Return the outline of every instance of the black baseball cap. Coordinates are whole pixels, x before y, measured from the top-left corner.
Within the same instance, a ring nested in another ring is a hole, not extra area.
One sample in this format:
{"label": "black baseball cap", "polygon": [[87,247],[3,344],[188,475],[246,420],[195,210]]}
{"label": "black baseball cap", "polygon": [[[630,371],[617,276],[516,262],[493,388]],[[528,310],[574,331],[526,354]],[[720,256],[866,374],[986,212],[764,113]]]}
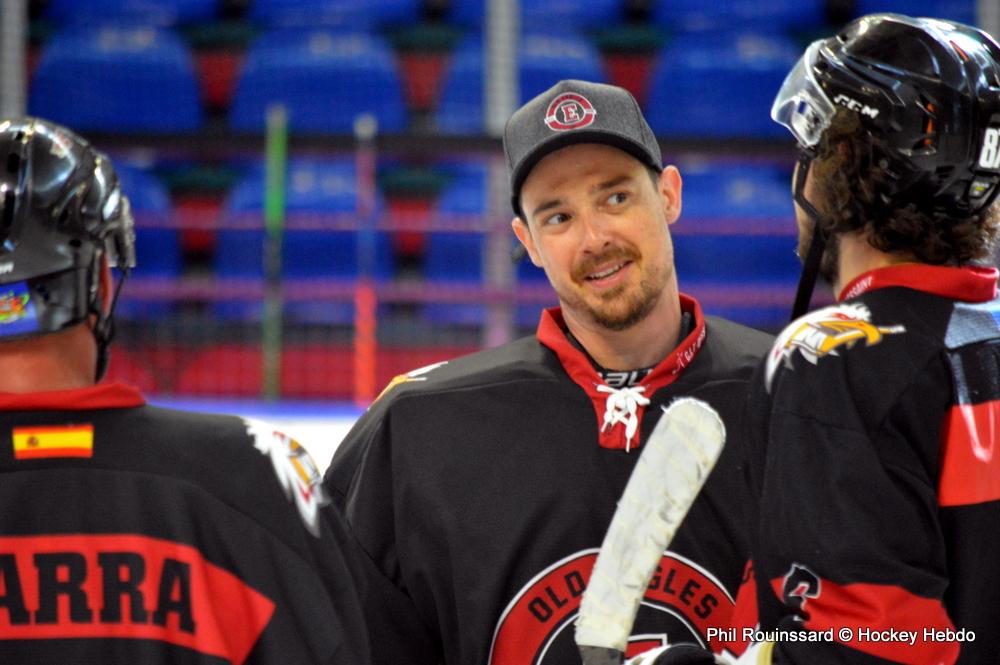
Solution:
{"label": "black baseball cap", "polygon": [[513,211],[523,218],[519,200],[521,187],[533,167],[548,154],[570,145],[582,143],[599,143],[619,148],[655,170],[662,171],[662,158],[659,146],[634,97],[626,90],[616,86],[579,80],[563,80],[525,104],[512,115],[505,126],[503,142],[509,174]]}

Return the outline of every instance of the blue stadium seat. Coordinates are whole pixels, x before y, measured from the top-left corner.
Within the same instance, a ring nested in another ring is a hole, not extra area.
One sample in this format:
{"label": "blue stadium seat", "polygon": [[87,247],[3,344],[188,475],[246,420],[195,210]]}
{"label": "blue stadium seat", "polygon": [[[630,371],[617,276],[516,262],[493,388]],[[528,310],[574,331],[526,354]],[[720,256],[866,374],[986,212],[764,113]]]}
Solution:
{"label": "blue stadium seat", "polygon": [[[182,256],[179,230],[172,223],[173,208],[166,188],[152,173],[126,163],[117,163],[116,168],[123,193],[129,198],[136,224],[136,266],[131,273],[130,281],[133,285],[137,282],[177,279],[182,273]],[[130,289],[125,288],[116,311],[122,318],[145,319],[169,316],[173,312],[175,303],[134,298]]]}
{"label": "blue stadium seat", "polygon": [[[522,103],[544,91],[562,79],[575,78],[601,82],[607,81],[598,50],[584,38],[569,32],[559,36],[536,34],[525,35],[521,41],[519,52],[519,75],[520,95]],[[462,43],[454,53],[443,86],[436,118],[437,126],[442,132],[456,134],[480,133],[484,129],[483,106],[483,50],[481,36],[472,36]]]}
{"label": "blue stadium seat", "polygon": [[855,7],[855,14],[859,16],[871,13],[884,12],[891,12],[904,14],[917,17],[933,17],[962,22],[973,25],[977,25],[977,0],[857,0]]}
{"label": "blue stadium seat", "polygon": [[704,310],[751,325],[774,329],[786,320],[791,301],[785,302],[782,297],[793,292],[801,267],[795,253],[797,233],[790,189],[790,174],[785,170],[761,164],[705,164],[682,167],[683,186],[682,215],[672,228],[675,258],[681,289],[701,296]]}
{"label": "blue stadium seat", "polygon": [[651,77],[650,90],[645,106],[645,115],[655,133],[662,136],[749,137],[781,137],[785,130],[770,119],[771,104],[785,77],[802,51],[792,40],[772,35],[717,32],[683,34],[674,39],[661,55]]}
{"label": "blue stadium seat", "polygon": [[[769,164],[735,163],[708,163],[684,164],[680,167],[683,181],[682,215],[677,224],[694,233],[728,233],[739,232],[769,235],[795,235],[790,172]],[[732,220],[739,220],[740,225],[734,225]]]}
{"label": "blue stadium seat", "polygon": [[119,22],[123,21],[140,23],[147,25],[168,26],[212,19],[216,14],[219,4],[218,0],[50,0],[46,8],[46,17],[59,24],[76,23],[102,24],[111,21]]}
{"label": "blue stadium seat", "polygon": [[202,113],[192,57],[184,43],[171,32],[150,27],[106,26],[99,28],[72,27],[53,37],[46,45],[40,59],[30,91],[29,113],[63,123],[79,131],[96,130],[123,132],[165,132],[194,130],[202,125]]}
{"label": "blue stadium seat", "polygon": [[[467,231],[435,231],[427,235],[424,260],[424,276],[429,282],[454,285],[467,284],[477,287],[482,285],[483,273],[482,267],[485,236],[483,232]],[[455,177],[440,195],[436,204],[436,215],[442,224],[468,225],[475,218],[483,219],[487,210],[487,171],[485,165],[477,164],[458,169]],[[481,325],[485,319],[486,306],[473,304],[429,304],[423,307],[424,315],[432,322],[457,325]]]}
{"label": "blue stadium seat", "polygon": [[[286,224],[282,249],[283,276],[290,283],[356,279],[359,273],[359,232],[348,227],[357,221],[357,184],[354,163],[345,161],[329,162],[301,160],[289,164],[286,194]],[[265,175],[262,169],[256,169],[232,191],[225,207],[225,225],[219,230],[215,258],[215,271],[218,278],[259,279],[263,277],[263,249],[265,237],[263,218]],[[349,303],[296,301],[286,304],[286,312],[291,319],[304,322],[347,323],[351,322],[353,306]],[[394,270],[390,237],[382,231],[374,234],[374,262],[372,275],[376,280],[391,278]],[[261,312],[260,303],[244,301],[220,302],[215,311],[221,316],[231,318],[257,318]],[[380,202],[375,216],[382,211]]]}
{"label": "blue stadium seat", "polygon": [[825,0],[727,0],[723,2],[707,2],[703,0],[654,0],[652,14],[653,22],[671,30],[731,29],[734,25],[746,30],[780,32],[796,29],[820,27],[824,24]]}
{"label": "blue stadium seat", "polygon": [[258,132],[264,130],[267,106],[278,101],[286,105],[290,131],[352,134],[355,119],[362,114],[371,114],[377,119],[380,132],[398,132],[406,129],[407,117],[402,87],[391,49],[380,39],[367,33],[341,33],[328,29],[309,30],[288,28],[271,32],[258,39],[249,50],[242,74],[237,84],[229,122],[234,129]]}
{"label": "blue stadium seat", "polygon": [[115,165],[123,192],[129,199],[136,220],[136,249],[137,265],[133,274],[137,277],[178,277],[181,273],[182,265],[179,232],[176,227],[171,226],[173,210],[169,195],[165,187],[152,173],[124,163]]}
{"label": "blue stadium seat", "polygon": [[275,26],[336,26],[351,27],[355,31],[386,24],[396,24],[418,21],[422,7],[418,0],[368,0],[361,2],[354,0],[253,0],[248,15],[254,22]]}
{"label": "blue stadium seat", "polygon": [[[625,0],[591,0],[587,3],[576,0],[535,0],[521,3],[521,27],[529,32],[604,27],[622,22]],[[450,10],[447,17],[450,22],[467,27],[479,29],[485,24],[485,0],[452,0]]]}

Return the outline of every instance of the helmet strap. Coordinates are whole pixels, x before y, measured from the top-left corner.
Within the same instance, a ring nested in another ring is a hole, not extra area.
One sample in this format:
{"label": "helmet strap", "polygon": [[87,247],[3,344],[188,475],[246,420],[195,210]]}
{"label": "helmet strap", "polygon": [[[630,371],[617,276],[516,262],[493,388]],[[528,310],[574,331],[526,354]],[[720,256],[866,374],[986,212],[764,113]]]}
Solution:
{"label": "helmet strap", "polygon": [[110,346],[115,334],[114,312],[122,287],[129,272],[129,267],[123,267],[121,276],[115,287],[110,305],[106,313],[95,307],[98,319],[92,329],[97,347],[97,357],[95,377],[95,383],[102,380],[108,368],[110,361]]}
{"label": "helmet strap", "polygon": [[795,201],[812,221],[814,226],[812,238],[806,256],[803,261],[803,267],[798,284],[790,320],[795,320],[808,312],[815,284],[817,280],[824,250],[826,246],[827,234],[820,223],[821,216],[818,210],[805,197],[804,189],[807,176],[812,162],[815,156],[814,152],[810,150],[804,150],[800,153],[793,196]]}

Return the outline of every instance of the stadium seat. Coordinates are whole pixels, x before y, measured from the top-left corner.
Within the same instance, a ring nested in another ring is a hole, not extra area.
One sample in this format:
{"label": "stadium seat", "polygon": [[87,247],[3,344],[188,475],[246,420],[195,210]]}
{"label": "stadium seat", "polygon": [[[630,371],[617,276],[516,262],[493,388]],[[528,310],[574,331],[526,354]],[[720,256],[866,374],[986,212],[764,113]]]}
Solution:
{"label": "stadium seat", "polygon": [[753,326],[774,329],[786,320],[801,266],[794,253],[797,234],[790,191],[790,175],[784,170],[762,164],[705,164],[682,167],[683,186],[682,215],[671,229],[681,290],[700,297],[706,312],[721,315]]}
{"label": "stadium seat", "polygon": [[296,29],[288,28],[267,33],[256,41],[248,52],[241,77],[238,81],[229,123],[234,129],[259,132],[264,129],[267,109],[271,103],[283,103],[288,111],[288,126],[291,131],[350,134],[359,115],[370,114],[378,121],[378,131],[391,133],[405,130],[408,121],[401,82],[391,50],[381,39],[366,33],[341,33],[328,29]]}
{"label": "stadium seat", "polygon": [[195,130],[202,125],[202,113],[192,57],[183,42],[169,31],[150,27],[105,26],[100,28],[77,27],[65,30],[47,43],[40,58],[30,91],[29,112],[67,125],[79,131],[98,130],[121,132],[166,132]]}
{"label": "stadium seat", "polygon": [[786,32],[793,29],[814,28],[824,26],[825,0],[728,0],[724,2],[707,2],[703,0],[653,0],[652,17],[654,23],[672,31],[731,29],[734,25],[746,30],[776,32]]}
{"label": "stadium seat", "polygon": [[[348,302],[311,301],[294,298],[294,285],[356,279],[359,273],[359,234],[357,228],[357,181],[353,162],[302,160],[289,164],[286,197],[286,223],[282,248],[282,272],[290,298],[285,310],[289,318],[304,322],[327,323],[350,323],[354,307]],[[263,253],[265,237],[262,212],[264,203],[265,179],[263,170],[259,168],[233,190],[225,207],[223,228],[219,231],[215,256],[215,273],[220,279],[259,280],[263,277]],[[372,275],[376,280],[390,278],[394,272],[390,237],[382,231],[374,235],[374,261]],[[261,303],[243,300],[217,303],[216,312],[226,318],[258,318],[261,313]]]}
{"label": "stadium seat", "polygon": [[[466,166],[458,170],[454,179],[442,192],[436,204],[435,217],[442,226],[452,225],[469,229],[461,231],[437,231],[427,234],[424,261],[424,277],[429,283],[456,286],[465,285],[474,290],[482,287],[485,217],[487,208],[486,191],[487,170],[484,164]],[[422,309],[426,318],[434,323],[463,325],[481,325],[485,318],[485,308],[482,304],[428,304]]]}
{"label": "stadium seat", "polygon": [[62,24],[75,23],[104,24],[109,21],[122,22],[131,22],[147,25],[170,26],[182,23],[209,20],[215,16],[219,6],[218,0],[48,0],[45,17],[56,23]]}
{"label": "stadium seat", "polygon": [[786,170],[767,163],[701,163],[680,165],[683,182],[683,214],[673,229],[673,233],[698,234],[743,234],[784,236],[795,234],[793,206],[791,195],[791,174]]}
{"label": "stadium seat", "polygon": [[422,6],[418,0],[368,0],[364,2],[353,0],[252,0],[249,11],[250,19],[258,23],[274,26],[315,26],[348,27],[355,31],[387,24],[413,23],[419,19]]}
{"label": "stadium seat", "polygon": [[[541,93],[562,79],[573,78],[605,82],[606,76],[597,49],[584,38],[569,32],[559,36],[536,34],[527,35],[522,38],[519,51],[519,79],[521,104]],[[472,36],[460,45],[454,53],[446,76],[436,117],[438,129],[444,133],[459,134],[472,134],[482,132],[484,128],[483,105],[483,49],[481,36]]]}
{"label": "stadium seat", "polygon": [[120,317],[128,319],[149,319],[169,316],[175,309],[175,303],[161,300],[144,300],[133,296],[136,283],[177,279],[182,273],[182,258],[179,229],[170,225],[173,221],[173,208],[166,188],[152,173],[121,162],[116,167],[122,190],[129,199],[134,214],[136,227],[136,266],[130,276],[130,288],[124,289],[116,311]]}
{"label": "stadium seat", "polygon": [[855,14],[859,16],[871,13],[884,12],[900,13],[912,16],[932,17],[957,21],[973,25],[977,25],[977,0],[857,0],[855,4]]}
{"label": "stadium seat", "polygon": [[[623,21],[624,0],[592,0],[588,2],[580,2],[576,0],[535,0],[520,4],[520,22],[523,29],[530,32],[603,27]],[[462,26],[479,29],[485,24],[485,0],[452,0],[450,10],[447,15],[448,21]]]}
{"label": "stadium seat", "polygon": [[178,229],[171,227],[172,207],[169,195],[164,185],[152,173],[122,162],[116,166],[122,191],[129,199],[136,221],[136,244],[137,264],[134,276],[177,277],[181,274],[182,261]]}
{"label": "stadium seat", "polygon": [[711,137],[779,137],[788,132],[770,119],[770,106],[786,75],[802,51],[792,40],[772,35],[719,32],[684,33],[674,39],[661,55],[652,75],[645,113],[653,131],[660,136]]}
{"label": "stadium seat", "polygon": [[[455,178],[443,192],[437,202],[435,212],[438,223],[445,227],[452,225],[464,229],[460,231],[438,231],[427,235],[424,276],[432,284],[456,287],[465,286],[472,292],[485,286],[483,266],[486,241],[487,189],[487,169],[483,163],[459,166],[455,171]],[[462,303],[427,304],[423,309],[425,317],[433,323],[456,325],[480,326],[486,321],[486,308],[483,304]],[[518,286],[547,286],[546,274],[525,258],[517,263],[514,277]],[[515,307],[515,320],[518,325],[532,326],[537,323],[540,306],[521,304]],[[517,242],[510,233],[511,250]]]}

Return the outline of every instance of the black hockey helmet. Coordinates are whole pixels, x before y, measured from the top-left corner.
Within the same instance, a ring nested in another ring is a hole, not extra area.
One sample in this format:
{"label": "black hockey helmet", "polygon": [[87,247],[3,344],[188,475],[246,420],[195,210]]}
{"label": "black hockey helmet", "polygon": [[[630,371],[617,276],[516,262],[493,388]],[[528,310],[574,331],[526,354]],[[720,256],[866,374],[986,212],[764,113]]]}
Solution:
{"label": "black hockey helmet", "polygon": [[[116,173],[109,159],[67,128],[39,119],[29,117],[0,121],[0,340],[27,337],[60,331],[77,324],[93,313],[98,317],[94,330],[99,350],[99,379],[107,363],[107,347],[113,332],[112,313],[122,281],[135,262],[133,218],[127,198],[122,195]],[[103,312],[98,293],[102,256],[124,273],[109,311]]]}
{"label": "black hockey helmet", "polygon": [[[839,106],[857,114],[862,127],[886,147],[883,169],[890,175],[890,182],[879,194],[890,205],[920,204],[929,211],[960,218],[975,214],[993,202],[1000,188],[1000,48],[986,32],[956,22],[891,14],[873,14],[854,20],[835,36],[812,43],[787,77],[772,106],[771,117],[791,131],[803,152],[802,165],[807,167],[813,151]],[[813,217],[816,213],[801,194],[807,168],[800,168],[801,182],[796,184],[796,200]]]}
{"label": "black hockey helmet", "polygon": [[838,106],[857,113],[863,127],[890,148],[888,170],[896,176],[893,190],[882,192],[887,201],[910,202],[914,197],[946,214],[965,216],[979,211],[995,199],[1000,181],[1000,150],[996,133],[1000,131],[1000,48],[988,34],[967,25],[928,18],[913,18],[896,14],[875,14],[856,19],[833,38],[813,42],[787,78],[772,107],[772,118],[789,128],[804,148],[815,146]]}

